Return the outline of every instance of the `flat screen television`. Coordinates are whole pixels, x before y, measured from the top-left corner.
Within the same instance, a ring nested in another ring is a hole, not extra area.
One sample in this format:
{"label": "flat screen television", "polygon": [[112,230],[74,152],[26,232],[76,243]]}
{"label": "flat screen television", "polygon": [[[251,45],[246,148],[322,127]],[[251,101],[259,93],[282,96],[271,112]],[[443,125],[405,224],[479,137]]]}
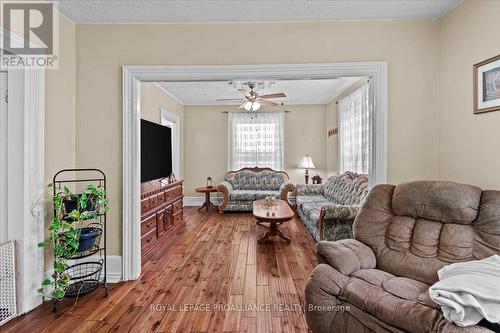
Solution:
{"label": "flat screen television", "polygon": [[141,119],[141,182],[145,182],[170,176],[172,172],[172,133],[171,128]]}

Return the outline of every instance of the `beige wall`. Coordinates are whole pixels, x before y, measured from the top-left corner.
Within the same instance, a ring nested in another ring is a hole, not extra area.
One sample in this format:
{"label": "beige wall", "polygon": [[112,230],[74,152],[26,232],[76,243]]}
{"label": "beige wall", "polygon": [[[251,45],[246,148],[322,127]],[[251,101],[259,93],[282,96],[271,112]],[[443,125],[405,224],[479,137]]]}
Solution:
{"label": "beige wall", "polygon": [[45,115],[45,181],[47,184],[52,181],[53,175],[58,171],[64,168],[74,168],[76,159],[76,125],[75,121],[76,117],[76,33],[75,24],[60,14],[59,19],[59,65],[58,69],[46,70],[45,76],[46,80]]}
{"label": "beige wall", "polygon": [[[389,182],[394,183],[412,179],[435,179],[437,175],[437,103],[438,23],[434,21],[409,21],[298,23],[210,24],[157,24],[77,25],[77,145],[77,166],[94,166],[102,168],[108,174],[110,206],[109,231],[110,254],[121,254],[122,214],[122,117],[121,66],[127,64],[246,64],[301,63],[386,60],[389,67],[389,127],[388,170]],[[241,37],[248,35],[248,31],[252,31],[252,35],[267,36],[256,45],[252,44],[252,52],[248,52],[249,40]],[[192,134],[189,129],[184,134],[186,141]]]}
{"label": "beige wall", "polygon": [[474,115],[472,109],[473,105],[472,70],[473,64],[500,54],[500,1],[466,1],[440,20],[439,115],[439,179],[456,181],[474,184],[484,188],[500,190],[500,111]]}
{"label": "beige wall", "polygon": [[293,105],[286,108],[292,112],[286,115],[285,150],[285,158],[286,170],[294,183],[304,183],[304,170],[297,168],[305,154],[310,155],[315,165],[316,169],[308,171],[311,177],[318,173],[324,179],[326,175],[326,105]]}
{"label": "beige wall", "polygon": [[186,196],[200,196],[194,192],[194,187],[205,186],[207,177],[211,176],[216,184],[222,179],[227,169],[227,115],[221,112],[231,110],[231,107],[217,106],[184,106],[184,126],[185,134],[184,138],[185,148],[185,185],[184,190]]}
{"label": "beige wall", "polygon": [[169,112],[179,116],[179,122],[178,126],[180,133],[180,143],[179,162],[180,174],[175,176],[180,179],[184,178],[184,155],[183,132],[183,105],[155,83],[147,82],[143,82],[141,85],[140,110],[142,118],[146,120],[161,124],[161,115],[160,108],[162,108]]}
{"label": "beige wall", "polygon": [[[207,176],[214,178],[214,183],[220,182],[227,170],[228,161],[227,150],[228,143],[227,134],[227,114],[221,112],[234,110],[234,107],[216,106],[184,106],[185,132],[185,196],[201,196],[194,192],[194,188],[205,185]],[[318,169],[310,171],[311,175],[318,173],[324,178],[326,167],[326,105],[293,105],[286,108],[292,112],[286,114],[285,119],[286,128],[285,133],[285,168],[293,182],[303,183],[304,171],[297,168],[303,156],[309,153]]]}

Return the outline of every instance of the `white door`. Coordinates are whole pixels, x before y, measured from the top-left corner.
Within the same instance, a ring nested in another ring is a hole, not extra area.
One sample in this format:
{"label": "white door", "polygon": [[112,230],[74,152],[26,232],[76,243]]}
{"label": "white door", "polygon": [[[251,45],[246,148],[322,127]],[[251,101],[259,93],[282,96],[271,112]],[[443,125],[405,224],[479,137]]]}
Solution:
{"label": "white door", "polygon": [[8,234],[7,211],[7,105],[7,72],[0,72],[0,243],[7,241]]}

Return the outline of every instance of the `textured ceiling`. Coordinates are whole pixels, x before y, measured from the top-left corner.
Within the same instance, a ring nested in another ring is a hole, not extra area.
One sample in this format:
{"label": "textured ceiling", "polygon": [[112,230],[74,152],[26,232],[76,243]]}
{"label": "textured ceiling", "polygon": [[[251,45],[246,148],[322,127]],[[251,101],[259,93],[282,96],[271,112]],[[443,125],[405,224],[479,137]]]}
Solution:
{"label": "textured ceiling", "polygon": [[399,20],[420,19],[436,19],[445,14],[463,0],[386,0],[338,0],[334,1],[316,0],[275,0],[269,1],[207,0],[91,0],[59,0],[60,11],[66,16],[77,23],[151,23],[174,22],[249,22],[320,21],[343,20],[380,20],[395,19]]}
{"label": "textured ceiling", "polygon": [[[278,103],[284,103],[284,105],[319,104],[325,104],[329,102],[342,91],[359,80],[359,78],[337,78],[339,79],[306,80],[259,81],[265,87],[255,90],[261,95],[279,92],[283,92],[288,96],[285,98],[272,99]],[[239,98],[243,96],[237,89],[239,86],[247,90],[249,89],[240,82],[219,81],[215,82],[159,82],[158,84],[171,95],[185,105],[236,105],[241,104],[236,101],[232,102],[217,102],[216,99],[225,98]]]}

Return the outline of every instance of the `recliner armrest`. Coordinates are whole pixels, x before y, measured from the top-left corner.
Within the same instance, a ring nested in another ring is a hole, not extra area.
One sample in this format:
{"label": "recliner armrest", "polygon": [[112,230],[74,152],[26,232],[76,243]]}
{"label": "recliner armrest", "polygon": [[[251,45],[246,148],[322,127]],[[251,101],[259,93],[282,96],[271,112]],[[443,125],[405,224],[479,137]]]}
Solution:
{"label": "recliner armrest", "polygon": [[317,243],[317,255],[319,262],[327,264],[334,268],[343,274],[348,275],[361,269],[371,269],[376,267],[376,258],[374,253],[371,248],[360,242],[354,239],[344,239],[335,242],[321,241]]}

